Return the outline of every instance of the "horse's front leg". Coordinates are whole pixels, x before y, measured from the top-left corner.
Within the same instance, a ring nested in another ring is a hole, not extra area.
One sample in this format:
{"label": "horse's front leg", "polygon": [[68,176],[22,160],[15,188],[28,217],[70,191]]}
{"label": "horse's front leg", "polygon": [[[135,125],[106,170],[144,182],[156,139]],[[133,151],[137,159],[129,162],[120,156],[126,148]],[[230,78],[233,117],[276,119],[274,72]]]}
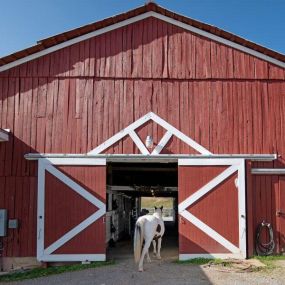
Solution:
{"label": "horse's front leg", "polygon": [[162,238],[161,236],[158,240],[158,245],[157,254],[157,258],[160,259],[161,259],[161,257],[160,253],[161,247]]}
{"label": "horse's front leg", "polygon": [[143,270],[143,263],[145,255],[148,253],[149,246],[150,248],[151,239],[147,239],[145,242],[145,244],[142,251],[141,257],[139,263],[139,271],[142,272]]}
{"label": "horse's front leg", "polygon": [[153,247],[153,253],[156,257],[157,252],[156,251],[156,241],[154,240],[152,241]]}

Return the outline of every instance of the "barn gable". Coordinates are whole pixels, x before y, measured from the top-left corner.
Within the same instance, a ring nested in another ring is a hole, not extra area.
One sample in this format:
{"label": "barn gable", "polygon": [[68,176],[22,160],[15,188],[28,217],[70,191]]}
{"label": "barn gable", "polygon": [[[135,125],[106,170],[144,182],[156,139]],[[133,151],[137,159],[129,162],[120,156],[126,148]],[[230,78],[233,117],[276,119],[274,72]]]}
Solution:
{"label": "barn gable", "polygon": [[[6,57],[1,60],[0,71],[10,70],[2,75],[39,76],[67,76],[126,77],[161,78],[221,78],[225,77],[238,78],[285,78],[284,71],[285,64],[277,53],[275,59],[268,50],[262,53],[262,47],[254,44],[250,44],[234,35],[226,36],[228,33],[217,32],[213,27],[206,31],[207,25],[200,22],[202,29],[195,26],[192,19],[188,24],[182,16],[175,14],[171,16],[162,14],[156,9],[157,5],[148,5],[146,11],[139,14],[128,12],[128,18],[124,20],[118,16],[113,19],[114,24],[108,24],[94,31],[84,34],[85,27],[77,29],[82,35],[68,39],[69,31],[63,36],[59,35],[40,41],[38,45],[43,45],[39,51],[30,50],[28,55],[17,60]],[[60,42],[51,46],[52,38],[55,43]],[[20,68],[12,68],[20,64]],[[144,67],[151,65],[151,69]],[[67,38],[64,42],[61,38]]]}

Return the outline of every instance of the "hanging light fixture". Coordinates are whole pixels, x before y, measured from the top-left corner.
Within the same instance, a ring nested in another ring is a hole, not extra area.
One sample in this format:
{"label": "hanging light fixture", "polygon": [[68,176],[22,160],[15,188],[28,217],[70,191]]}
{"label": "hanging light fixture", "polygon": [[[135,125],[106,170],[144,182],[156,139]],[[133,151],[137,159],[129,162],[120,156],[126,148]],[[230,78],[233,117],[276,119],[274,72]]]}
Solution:
{"label": "hanging light fixture", "polygon": [[149,134],[146,138],[145,144],[147,148],[151,149],[153,146],[153,140],[152,136],[149,136]]}

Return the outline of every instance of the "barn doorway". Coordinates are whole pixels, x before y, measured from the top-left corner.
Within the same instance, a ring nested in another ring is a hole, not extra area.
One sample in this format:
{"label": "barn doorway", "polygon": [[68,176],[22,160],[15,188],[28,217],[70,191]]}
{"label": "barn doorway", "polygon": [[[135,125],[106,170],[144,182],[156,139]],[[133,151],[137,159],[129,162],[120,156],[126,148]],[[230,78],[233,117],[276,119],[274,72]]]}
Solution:
{"label": "barn doorway", "polygon": [[[135,222],[139,216],[147,213],[152,214],[154,210],[154,206],[164,206],[163,217],[166,229],[162,244],[162,257],[169,259],[178,259],[178,253],[178,167],[177,163],[109,163],[107,167],[107,195],[106,199],[107,203],[106,216],[106,233],[107,255],[107,259],[123,259],[132,258],[133,254],[133,235]],[[152,252],[152,245],[149,251]]]}

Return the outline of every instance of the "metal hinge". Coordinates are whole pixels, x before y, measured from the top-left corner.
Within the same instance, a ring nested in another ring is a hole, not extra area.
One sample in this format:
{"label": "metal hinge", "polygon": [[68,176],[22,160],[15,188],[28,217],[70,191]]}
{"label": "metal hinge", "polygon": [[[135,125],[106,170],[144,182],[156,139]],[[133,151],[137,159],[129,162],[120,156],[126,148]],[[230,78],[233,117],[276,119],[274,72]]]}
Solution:
{"label": "metal hinge", "polygon": [[282,210],[278,210],[277,209],[276,214],[277,217],[284,216],[285,216],[285,212],[280,211]]}

